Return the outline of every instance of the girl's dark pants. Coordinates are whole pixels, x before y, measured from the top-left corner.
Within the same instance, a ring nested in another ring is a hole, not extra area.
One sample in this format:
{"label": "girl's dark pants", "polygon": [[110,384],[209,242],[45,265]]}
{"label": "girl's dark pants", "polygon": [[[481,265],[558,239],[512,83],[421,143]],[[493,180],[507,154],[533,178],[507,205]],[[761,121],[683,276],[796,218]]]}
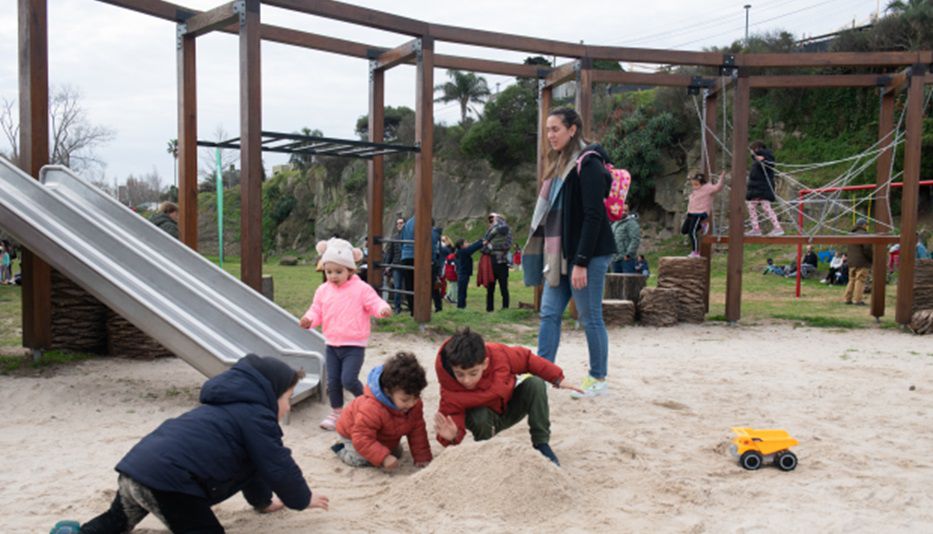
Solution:
{"label": "girl's dark pants", "polygon": [[332,408],[342,408],[344,403],[343,394],[343,388],[357,396],[363,395],[363,386],[358,377],[364,360],[365,348],[357,346],[333,346],[327,345],[325,353],[328,397]]}
{"label": "girl's dark pants", "polygon": [[550,431],[549,412],[547,393],[547,384],[540,378],[533,376],[529,376],[516,387],[502,414],[498,414],[494,411],[486,407],[474,408],[467,411],[465,425],[477,441],[489,439],[498,433],[514,425],[520,421],[527,415],[532,444],[536,445],[549,442]]}
{"label": "girl's dark pants", "polygon": [[467,298],[467,291],[469,284],[470,280],[470,276],[462,276],[458,274],[457,295],[457,308],[466,308]]}
{"label": "girl's dark pants", "polygon": [[681,228],[682,233],[688,235],[691,243],[692,251],[698,254],[699,248],[699,236],[700,228],[704,220],[708,217],[708,213],[688,213]]}

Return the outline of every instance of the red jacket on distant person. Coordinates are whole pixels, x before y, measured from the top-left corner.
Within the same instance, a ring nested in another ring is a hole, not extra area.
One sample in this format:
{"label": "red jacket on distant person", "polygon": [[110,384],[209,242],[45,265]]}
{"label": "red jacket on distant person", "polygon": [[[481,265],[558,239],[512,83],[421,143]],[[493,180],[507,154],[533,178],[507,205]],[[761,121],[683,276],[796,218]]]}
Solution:
{"label": "red jacket on distant person", "polygon": [[516,374],[531,373],[549,383],[557,385],[565,378],[561,368],[524,347],[512,346],[496,343],[485,343],[486,355],[489,361],[488,365],[474,389],[466,389],[457,380],[450,369],[445,366],[442,357],[443,347],[438,351],[435,367],[440,387],[440,413],[451,417],[458,427],[457,437],[449,441],[437,435],[438,441],[445,446],[460,443],[465,435],[465,420],[467,410],[479,407],[486,407],[501,415],[511,398],[516,384]]}
{"label": "red jacket on distant person", "polygon": [[433,459],[427,435],[423,412],[423,403],[419,400],[417,404],[406,412],[396,409],[388,399],[388,395],[382,392],[378,382],[382,367],[380,366],[371,371],[363,395],[354,399],[342,412],[336,426],[336,430],[339,435],[352,441],[353,447],[374,466],[380,466],[393,449],[398,447],[402,437],[407,437],[414,463],[428,463]]}

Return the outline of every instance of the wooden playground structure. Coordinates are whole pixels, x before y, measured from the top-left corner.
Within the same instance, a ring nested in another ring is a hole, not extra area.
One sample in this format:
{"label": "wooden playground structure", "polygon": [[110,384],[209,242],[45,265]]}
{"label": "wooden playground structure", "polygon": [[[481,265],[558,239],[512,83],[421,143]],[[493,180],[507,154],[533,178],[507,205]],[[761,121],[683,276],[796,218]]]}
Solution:
{"label": "wooden playground structure", "polygon": [[[236,0],[203,12],[160,0],[97,0],[107,4],[143,13],[176,24],[180,233],[184,244],[197,248],[197,159],[196,38],[214,30],[239,35],[240,136],[221,146],[240,149],[241,173],[241,280],[258,291],[262,278],[261,155],[262,150],[368,158],[369,258],[370,283],[380,284],[384,209],[384,155],[404,151],[415,153],[415,321],[428,322],[431,314],[431,246],[434,68],[440,68],[539,79],[538,175],[540,180],[547,148],[543,130],[556,85],[576,81],[576,107],[588,129],[592,127],[592,88],[594,83],[679,87],[703,92],[713,105],[727,91],[733,91],[732,176],[743,177],[747,174],[750,91],[756,88],[799,88],[860,87],[880,91],[879,140],[894,131],[895,98],[899,91],[907,91],[906,132],[900,234],[748,237],[743,233],[745,179],[733,179],[728,213],[729,235],[705,237],[702,253],[709,260],[713,243],[729,243],[725,318],[733,322],[741,318],[743,244],[869,243],[875,246],[872,316],[884,315],[885,245],[899,242],[901,251],[895,320],[902,325],[910,320],[913,296],[924,87],[932,82],[933,52],[811,53],[734,54],[588,45],[435,24],[330,0]],[[260,65],[262,40],[358,58],[368,62],[369,116],[369,143],[284,136],[262,130]],[[20,128],[21,168],[34,177],[48,160],[48,47],[47,0],[18,0],[19,18]],[[416,147],[402,147],[384,144],[384,81],[386,71],[401,64],[416,66]],[[392,49],[261,23],[262,4],[397,33],[409,39]],[[29,348],[46,348],[50,341],[51,282],[49,266],[25,250],[23,261],[23,344]],[[553,68],[434,53],[436,41],[567,58],[571,60]],[[707,77],[665,73],[639,73],[593,69],[593,60],[704,67],[720,74]],[[881,72],[861,74],[760,74],[760,70],[815,68],[823,67],[871,68]],[[893,145],[877,160],[877,187],[888,188]],[[713,140],[707,136],[704,168],[715,168]],[[884,203],[878,202],[873,217],[890,224],[892,218]],[[706,128],[716,130],[716,113],[706,114]]]}

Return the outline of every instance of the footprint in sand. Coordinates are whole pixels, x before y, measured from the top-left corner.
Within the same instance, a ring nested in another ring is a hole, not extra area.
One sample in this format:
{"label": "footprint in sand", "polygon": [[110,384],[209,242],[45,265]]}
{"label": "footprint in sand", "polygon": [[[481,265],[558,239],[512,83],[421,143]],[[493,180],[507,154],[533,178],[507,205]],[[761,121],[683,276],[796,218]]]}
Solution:
{"label": "footprint in sand", "polygon": [[687,412],[691,411],[690,407],[684,404],[670,400],[665,401],[654,401],[653,404],[670,410]]}

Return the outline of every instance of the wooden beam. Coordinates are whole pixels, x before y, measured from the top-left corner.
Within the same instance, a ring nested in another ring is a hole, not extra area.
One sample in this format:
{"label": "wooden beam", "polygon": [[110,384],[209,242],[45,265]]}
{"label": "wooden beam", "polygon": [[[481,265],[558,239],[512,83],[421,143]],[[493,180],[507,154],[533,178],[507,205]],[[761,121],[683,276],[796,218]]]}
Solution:
{"label": "wooden beam", "polygon": [[[706,132],[703,138],[705,142],[701,155],[701,168],[711,179],[716,167],[716,142],[711,132],[716,132],[717,127],[718,109],[717,103],[719,98],[715,95],[708,95],[704,103],[706,112],[704,122]],[[707,265],[706,274],[706,290],[704,294],[704,304],[706,313],[709,313],[709,296],[711,284],[711,262],[713,251],[712,244],[701,240],[700,253]],[[713,209],[707,222],[709,228],[714,229],[715,208]]]}
{"label": "wooden beam", "polygon": [[796,89],[817,88],[862,87],[869,87],[884,86],[887,76],[875,74],[841,74],[837,75],[784,75],[750,76],[751,88],[792,88]]}
{"label": "wooden beam", "polygon": [[434,44],[432,38],[423,38],[421,50],[417,57],[416,88],[416,114],[415,137],[420,150],[415,156],[415,189],[414,210],[415,214],[414,257],[414,307],[413,314],[415,321],[423,324],[431,320],[431,293],[433,284],[432,267],[432,242],[433,170],[433,144],[434,64],[433,60]]}
{"label": "wooden beam", "polygon": [[198,249],[198,158],[197,135],[197,111],[196,38],[192,35],[184,35],[184,24],[180,24],[177,37],[178,131],[178,165],[179,237],[183,243],[194,250]]}
{"label": "wooden beam", "polygon": [[580,68],[580,62],[575,60],[553,68],[544,78],[545,88],[550,88],[564,83],[568,81],[573,80],[577,72]]}
{"label": "wooden beam", "polygon": [[856,66],[875,67],[912,65],[918,63],[924,63],[923,58],[929,53],[919,52],[821,52],[819,53],[777,53],[743,54],[736,55],[736,66],[741,67],[807,67]]}
{"label": "wooden beam", "polygon": [[200,13],[200,11],[186,8],[172,3],[160,0],[98,0],[99,2],[134,11],[151,16],[174,22],[183,22],[196,14]]}
{"label": "wooden beam", "polygon": [[[383,255],[381,241],[376,240],[376,236],[383,236],[384,200],[384,156],[375,156],[367,163],[368,173],[367,203],[368,213],[368,235],[367,239],[368,255],[368,282],[375,287],[380,287],[382,283],[382,269],[376,266],[382,261]],[[385,71],[376,67],[376,61],[372,61],[370,65],[369,94],[369,110],[368,123],[369,141],[373,143],[384,143],[384,113]]]}
{"label": "wooden beam", "polygon": [[593,124],[592,91],[592,70],[589,64],[583,66],[577,72],[577,81],[575,107],[583,122],[583,126],[584,130],[583,135],[586,140],[591,141],[594,129]]}
{"label": "wooden beam", "polygon": [[915,266],[916,257],[917,225],[919,197],[919,181],[925,100],[924,95],[925,84],[920,82],[922,75],[917,77],[917,81],[911,80],[908,92],[906,127],[906,137],[904,145],[903,187],[901,200],[900,241],[900,249],[895,320],[902,325],[909,323],[913,314]]}
{"label": "wooden beam", "polygon": [[435,68],[441,68],[481,73],[531,78],[541,78],[550,70],[539,65],[528,65],[455,56],[435,54]]}
{"label": "wooden beam", "polygon": [[[891,165],[894,152],[894,146],[893,142],[896,135],[894,115],[896,97],[895,92],[883,92],[879,116],[879,123],[878,136],[880,146],[887,147],[879,156],[876,165],[876,178],[878,201],[874,203],[874,218],[879,223],[887,225],[888,230],[876,228],[877,231],[884,231],[890,234],[891,220],[891,215],[888,202],[882,200],[887,199],[890,192],[888,184],[891,174]],[[883,317],[885,311],[885,302],[887,258],[888,254],[886,245],[881,243],[873,245],[871,315],[877,318]]]}
{"label": "wooden beam", "polygon": [[[538,115],[536,171],[537,179],[537,189],[539,192],[544,181],[548,177],[544,175],[547,171],[548,155],[550,148],[546,134],[546,123],[552,106],[553,94],[553,87],[547,85],[544,79],[538,80]],[[533,307],[535,311],[540,311],[543,292],[543,285],[539,284],[534,289]]]}
{"label": "wooden beam", "polygon": [[614,71],[593,70],[591,75],[593,83],[607,83],[633,85],[662,86],[671,87],[689,87],[695,83],[695,77],[688,75],[684,75],[661,73],[645,73]]}
{"label": "wooden beam", "polygon": [[553,55],[567,57],[582,57],[586,55],[586,47],[581,44],[557,41],[524,36],[437,24],[430,24],[430,35],[436,40],[463,44],[547,55]]}
{"label": "wooden beam", "polygon": [[[25,172],[38,180],[40,168],[49,162],[49,98],[48,75],[48,21],[46,0],[18,0],[19,74],[19,115],[20,119],[19,158],[18,165]],[[22,274],[22,346],[35,350],[41,350],[51,347],[51,268],[29,249],[24,249],[21,266]]]}
{"label": "wooden beam", "polygon": [[262,200],[261,177],[262,172],[261,115],[261,77],[260,0],[245,0],[245,8],[239,15],[240,122],[241,162],[240,178],[241,190],[241,280],[256,291],[261,292],[262,272]]}
{"label": "wooden beam", "polygon": [[420,46],[420,39],[414,39],[393,49],[383,52],[376,57],[370,67],[380,70],[387,70],[399,64],[406,62],[415,57]]}
{"label": "wooden beam", "polygon": [[734,110],[732,177],[729,213],[729,239],[735,246],[729,247],[727,264],[726,317],[729,322],[737,322],[741,315],[741,302],[744,249],[745,197],[747,186],[746,182],[748,155],[748,138],[750,107],[750,83],[747,77],[741,74],[736,83],[734,95]]}
{"label": "wooden beam", "polygon": [[397,33],[420,37],[430,34],[428,24],[421,21],[388,13],[331,0],[316,0],[312,2],[305,0],[264,0],[264,4],[295,11]]}
{"label": "wooden beam", "polygon": [[218,7],[189,17],[185,22],[185,35],[190,35],[196,37],[225,27],[238,20],[239,16],[234,7],[235,2],[229,2]]}
{"label": "wooden beam", "polygon": [[602,46],[587,46],[584,55],[592,59],[598,59],[642,63],[711,66],[716,67],[723,65],[723,53],[707,52],[685,51],[658,49]]}
{"label": "wooden beam", "polygon": [[[775,237],[763,235],[759,236],[743,236],[742,244],[764,244],[781,246],[804,245],[810,244],[819,245],[878,244],[890,244],[897,243],[899,238],[895,235],[873,234],[844,234],[840,235],[817,235],[813,236],[801,235],[787,235]],[[731,231],[729,235],[707,235],[702,238],[704,242],[720,245],[729,245],[732,240]]]}
{"label": "wooden beam", "polygon": [[[316,34],[267,24],[261,24],[261,39],[283,44],[359,58],[368,59],[372,50],[380,48],[375,46]],[[222,30],[227,33],[237,33],[236,27],[228,27]]]}

